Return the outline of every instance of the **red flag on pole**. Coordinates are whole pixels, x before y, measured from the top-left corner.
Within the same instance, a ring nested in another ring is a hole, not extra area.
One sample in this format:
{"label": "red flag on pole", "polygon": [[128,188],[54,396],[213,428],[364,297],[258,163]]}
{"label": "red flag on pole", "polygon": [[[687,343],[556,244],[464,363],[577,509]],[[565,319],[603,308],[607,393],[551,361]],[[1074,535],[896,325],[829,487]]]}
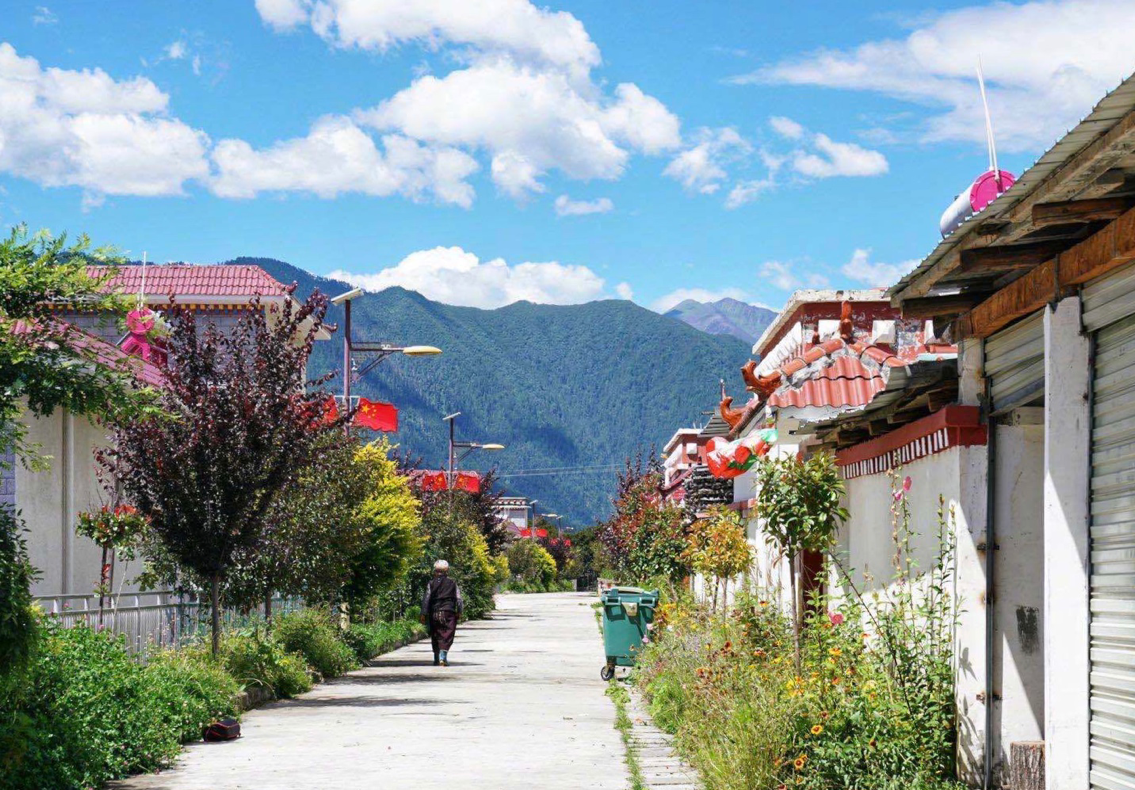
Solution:
{"label": "red flag on pole", "polygon": [[359,410],[355,414],[355,424],[377,431],[394,432],[398,431],[398,414],[397,409],[393,404],[380,402],[373,402],[365,398],[359,398]]}
{"label": "red flag on pole", "polygon": [[474,494],[479,493],[481,485],[480,477],[477,473],[471,472],[459,472],[456,477],[454,488],[456,490],[462,490]]}
{"label": "red flag on pole", "polygon": [[446,474],[440,471],[432,472],[428,471],[423,473],[420,478],[420,486],[422,491],[443,491],[447,489],[447,483]]}

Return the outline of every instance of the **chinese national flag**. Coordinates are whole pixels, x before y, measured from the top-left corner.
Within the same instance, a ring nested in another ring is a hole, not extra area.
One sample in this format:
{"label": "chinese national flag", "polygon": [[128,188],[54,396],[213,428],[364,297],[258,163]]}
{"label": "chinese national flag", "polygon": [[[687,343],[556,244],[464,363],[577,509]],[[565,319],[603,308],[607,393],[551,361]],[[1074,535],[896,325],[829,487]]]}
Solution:
{"label": "chinese national flag", "polygon": [[398,431],[398,415],[397,408],[392,404],[380,402],[372,402],[365,398],[360,398],[358,411],[356,413],[354,420],[357,425],[378,431],[393,432]]}
{"label": "chinese national flag", "polygon": [[324,424],[330,424],[335,422],[339,417],[339,412],[337,406],[337,400],[332,396],[327,398],[324,410],[324,415],[323,420]]}
{"label": "chinese national flag", "polygon": [[459,472],[454,485],[455,490],[462,490],[474,494],[479,493],[481,484],[479,475],[472,472]]}
{"label": "chinese national flag", "polygon": [[436,472],[427,472],[423,473],[420,479],[420,486],[423,491],[442,491],[447,489],[446,473],[438,471]]}

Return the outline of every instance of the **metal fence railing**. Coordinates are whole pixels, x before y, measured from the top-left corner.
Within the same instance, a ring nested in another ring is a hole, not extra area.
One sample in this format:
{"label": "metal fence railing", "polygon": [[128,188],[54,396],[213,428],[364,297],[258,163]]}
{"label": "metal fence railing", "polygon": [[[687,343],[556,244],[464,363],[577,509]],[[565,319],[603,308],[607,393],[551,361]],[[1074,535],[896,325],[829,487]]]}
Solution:
{"label": "metal fence railing", "polygon": [[[199,602],[196,598],[171,591],[152,591],[111,596],[105,600],[103,611],[99,611],[99,596],[90,594],[40,596],[35,599],[40,608],[64,628],[80,625],[106,629],[125,636],[127,647],[132,653],[145,653],[155,649],[181,646],[189,641],[204,638],[210,631],[210,614],[208,604]],[[221,614],[225,630],[247,627],[262,620],[258,613],[244,613],[225,609]],[[285,614],[303,607],[302,601],[295,598],[275,598],[273,602],[273,614]]]}

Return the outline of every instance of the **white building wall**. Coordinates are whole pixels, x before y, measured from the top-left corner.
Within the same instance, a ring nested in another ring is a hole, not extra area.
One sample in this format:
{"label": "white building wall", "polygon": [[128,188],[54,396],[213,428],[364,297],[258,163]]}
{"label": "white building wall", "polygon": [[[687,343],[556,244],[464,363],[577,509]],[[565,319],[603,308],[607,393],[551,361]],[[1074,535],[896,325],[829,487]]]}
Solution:
{"label": "white building wall", "polygon": [[[50,457],[50,468],[34,472],[16,464],[16,505],[26,525],[29,559],[42,575],[32,587],[32,595],[91,594],[98,585],[101,571],[101,550],[90,539],[79,537],[75,532],[78,515],[82,511],[96,509],[102,505],[93,452],[107,441],[106,429],[60,409],[49,417],[38,418],[27,416],[28,440],[40,446],[40,453]],[[129,583],[141,570],[141,561],[115,564],[115,589],[131,592],[138,587]]]}

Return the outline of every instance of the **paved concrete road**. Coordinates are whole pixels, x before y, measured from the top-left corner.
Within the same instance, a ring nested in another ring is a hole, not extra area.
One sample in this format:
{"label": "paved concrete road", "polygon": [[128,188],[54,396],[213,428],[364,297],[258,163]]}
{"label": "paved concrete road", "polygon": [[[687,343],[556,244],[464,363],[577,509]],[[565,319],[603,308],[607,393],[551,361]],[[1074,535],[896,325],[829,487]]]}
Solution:
{"label": "paved concrete road", "polygon": [[243,716],[243,737],[233,743],[191,745],[173,770],[116,783],[113,787],[131,790],[393,790],[444,787],[460,790],[626,789],[627,783],[621,739],[614,727],[614,708],[598,675],[604,659],[591,604],[594,596],[567,594],[500,596],[493,618],[459,627],[450,668],[434,668],[428,640],[377,658],[373,666],[321,685],[298,699],[273,703]]}

